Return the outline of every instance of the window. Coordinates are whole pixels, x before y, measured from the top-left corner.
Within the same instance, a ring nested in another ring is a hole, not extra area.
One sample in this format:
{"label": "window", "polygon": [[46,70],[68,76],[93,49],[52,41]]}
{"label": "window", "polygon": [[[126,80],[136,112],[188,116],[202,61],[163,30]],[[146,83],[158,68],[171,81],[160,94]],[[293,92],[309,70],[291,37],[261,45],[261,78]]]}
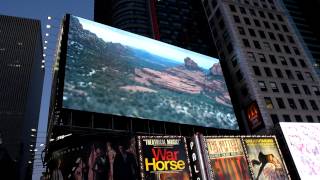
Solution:
{"label": "window", "polygon": [[253,52],[247,52],[248,59],[251,61],[257,62],[256,61],[256,60],[255,56]]}
{"label": "window", "polygon": [[302,85],[304,91],[306,95],[311,95],[311,93],[307,85]]}
{"label": "window", "polygon": [[239,7],[241,14],[247,14],[247,13],[244,7]]}
{"label": "window", "polygon": [[275,47],[276,52],[281,53],[282,52],[280,46],[278,44],[274,44],[274,49]]}
{"label": "window", "polygon": [[288,103],[290,108],[293,109],[297,109],[297,107],[295,103],[294,99],[290,98],[288,98]]}
{"label": "window", "polygon": [[283,115],[283,118],[285,122],[291,122],[290,117],[289,115]]}
{"label": "window", "polygon": [[300,115],[295,115],[296,122],[303,122],[303,121]]}
{"label": "window", "polygon": [[239,16],[234,15],[233,17],[235,22],[238,23],[240,23],[240,19]]}
{"label": "window", "polygon": [[248,40],[249,39],[242,39],[244,46],[250,48],[250,44]]}
{"label": "window", "polygon": [[256,37],[256,34],[254,30],[250,28],[248,28],[249,33],[252,37]]}
{"label": "window", "polygon": [[293,47],[293,49],[296,55],[300,55],[300,52],[297,47]]}
{"label": "window", "polygon": [[289,58],[289,60],[292,66],[296,67],[297,65],[297,64],[294,58]]}
{"label": "window", "polygon": [[315,101],[313,100],[309,100],[311,106],[313,110],[319,110],[319,109]]}
{"label": "window", "polygon": [[271,114],[270,116],[273,122],[273,124],[275,124],[279,123],[279,120],[277,115],[275,114]]}
{"label": "window", "polygon": [[279,90],[275,82],[270,82],[270,85],[273,92],[279,92]]}
{"label": "window", "polygon": [[287,38],[289,42],[294,44],[295,42],[292,36],[288,35],[287,34]]}
{"label": "window", "polygon": [[268,77],[272,77],[272,75],[271,71],[269,67],[264,67],[264,70],[266,74]]}
{"label": "window", "polygon": [[281,15],[278,14],[276,15],[278,20],[282,22],[283,22],[283,19]]}
{"label": "window", "polygon": [[268,32],[268,34],[270,38],[270,39],[275,40],[276,40],[275,36],[272,32]]}
{"label": "window", "polygon": [[288,85],[285,83],[281,83],[282,88],[285,93],[290,93],[290,91]]}
{"label": "window", "polygon": [[272,64],[277,64],[277,63],[276,59],[274,55],[269,55],[270,60]]}
{"label": "window", "polygon": [[315,95],[320,96],[320,94],[319,87],[315,86],[312,86],[312,91],[313,91]]}
{"label": "window", "polygon": [[292,72],[289,70],[285,70],[286,74],[289,80],[290,79],[294,79]]}
{"label": "window", "polygon": [[288,46],[284,45],[283,47],[285,51],[287,54],[291,54],[290,48]]}
{"label": "window", "polygon": [[267,21],[263,21],[263,23],[266,29],[270,29],[270,26],[268,22]]}
{"label": "window", "polygon": [[284,109],[285,107],[285,105],[282,99],[283,98],[276,98],[276,100],[280,109]]}
{"label": "window", "polygon": [[269,18],[272,20],[274,20],[275,19],[272,13],[268,13]]}
{"label": "window", "polygon": [[304,80],[304,79],[301,72],[300,71],[296,71],[296,76],[297,76],[299,80]]}
{"label": "window", "polygon": [[275,67],[275,71],[277,75],[277,77],[282,78],[283,78],[283,75],[280,69],[276,68]]}
{"label": "window", "polygon": [[253,70],[255,74],[255,75],[260,76],[261,76],[261,74],[260,70],[258,66],[253,66]]}
{"label": "window", "polygon": [[263,42],[264,48],[269,51],[272,51],[271,45],[267,42]]}
{"label": "window", "polygon": [[261,38],[266,39],[266,35],[265,35],[264,31],[260,30],[258,32]]}
{"label": "window", "polygon": [[258,12],[260,16],[260,17],[265,18],[265,16],[264,12],[260,11],[258,11]]}
{"label": "window", "polygon": [[249,11],[252,16],[256,16],[256,11],[255,13],[254,9],[249,9]]}
{"label": "window", "polygon": [[266,63],[266,59],[264,55],[265,54],[258,53],[258,57],[262,63],[263,62]]}
{"label": "window", "polygon": [[236,9],[236,7],[235,6],[230,4],[229,7],[229,9],[233,12],[237,12]]}
{"label": "window", "polygon": [[267,88],[264,81],[258,81],[258,85],[259,85],[261,91],[267,91]]}
{"label": "window", "polygon": [[285,57],[281,56],[279,56],[280,61],[282,65],[287,65],[287,61],[286,61]]}
{"label": "window", "polygon": [[306,65],[303,59],[299,59],[299,62],[302,68],[303,66],[305,69]]}
{"label": "window", "polygon": [[310,80],[314,81],[314,80],[310,72],[305,72],[306,77]]}
{"label": "window", "polygon": [[282,28],[284,32],[289,32],[289,31],[286,25],[282,25]]}
{"label": "window", "polygon": [[250,19],[246,17],[244,17],[244,20],[247,25],[251,25]]}
{"label": "window", "polygon": [[307,114],[306,118],[308,122],[314,122],[312,116],[308,115]]}
{"label": "window", "polygon": [[272,101],[270,97],[264,97],[267,109],[268,108],[269,109],[273,109],[273,105]]}
{"label": "window", "polygon": [[299,101],[300,105],[303,110],[307,110],[308,108],[304,100],[302,99],[297,100]]}
{"label": "window", "polygon": [[300,94],[300,90],[297,84],[292,84],[292,87],[294,91],[296,94]]}
{"label": "window", "polygon": [[275,30],[279,31],[280,29],[278,25],[279,24],[273,23],[272,24]]}
{"label": "window", "polygon": [[253,41],[255,48],[260,49],[261,49],[260,43],[258,41],[254,40]]}
{"label": "window", "polygon": [[240,35],[246,35],[245,31],[243,27],[238,27],[238,31]]}
{"label": "window", "polygon": [[240,70],[239,69],[236,73],[237,80],[240,82],[243,78],[243,76]]}
{"label": "window", "polygon": [[231,62],[234,68],[238,63],[238,61],[236,56],[234,56],[231,58]]}
{"label": "window", "polygon": [[261,24],[259,20],[255,19],[254,18],[254,22],[255,26],[260,27],[261,27]]}

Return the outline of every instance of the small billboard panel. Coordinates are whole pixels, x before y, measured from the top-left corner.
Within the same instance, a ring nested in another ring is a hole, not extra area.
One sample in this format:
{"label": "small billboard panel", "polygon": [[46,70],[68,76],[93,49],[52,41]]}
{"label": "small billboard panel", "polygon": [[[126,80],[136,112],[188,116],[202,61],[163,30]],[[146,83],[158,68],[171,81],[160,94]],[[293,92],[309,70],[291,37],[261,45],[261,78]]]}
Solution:
{"label": "small billboard panel", "polygon": [[284,122],[280,122],[280,126],[281,128],[295,165],[301,179],[320,179],[320,139],[319,135],[320,129],[320,123],[296,123],[292,122],[288,123]]}
{"label": "small billboard panel", "polygon": [[279,179],[285,180],[290,179],[287,169],[283,161],[283,159],[278,147],[275,137],[244,137],[243,140],[244,146],[247,156],[248,161],[251,168],[254,179],[260,180]]}
{"label": "small billboard panel", "polygon": [[71,15],[69,25],[63,97],[63,108],[130,117],[162,121],[233,130],[239,129],[230,98],[218,59],[213,58],[157,41],[81,18]]}
{"label": "small billboard panel", "polygon": [[139,156],[141,171],[141,176],[143,180],[165,180],[172,179],[187,180],[191,180],[190,161],[189,163],[186,141],[184,137],[168,136],[138,136],[138,144]]}

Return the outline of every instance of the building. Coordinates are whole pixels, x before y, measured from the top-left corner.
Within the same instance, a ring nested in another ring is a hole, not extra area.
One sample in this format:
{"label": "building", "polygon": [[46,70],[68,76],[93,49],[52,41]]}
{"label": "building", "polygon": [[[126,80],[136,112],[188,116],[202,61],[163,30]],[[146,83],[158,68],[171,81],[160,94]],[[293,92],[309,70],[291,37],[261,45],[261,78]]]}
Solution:
{"label": "building", "polygon": [[221,0],[202,0],[207,15],[216,46],[218,50],[222,66],[224,66],[229,73],[233,85],[232,92],[236,93],[236,102],[243,121],[247,122],[247,132],[258,133],[267,133],[279,122],[320,122],[320,116],[319,110],[320,104],[320,93],[319,80],[305,50],[299,40],[297,35],[294,30],[285,11],[278,1],[270,0],[235,0],[231,1]]}
{"label": "building", "polygon": [[318,11],[320,7],[320,0],[313,0],[305,2],[294,0],[282,0],[283,4],[287,10],[289,17],[293,24],[298,35],[298,37],[302,39],[307,48],[307,52],[312,63],[319,76],[320,74],[320,28],[318,24],[314,17],[319,17],[319,12]]}
{"label": "building", "polygon": [[206,18],[200,1],[184,0],[171,1],[145,0],[117,0],[111,1],[95,0],[94,20],[101,23],[141,35],[156,39],[170,44],[204,54],[215,57],[217,56],[216,50],[213,44]]}
{"label": "building", "polygon": [[32,167],[36,137],[39,116],[44,73],[41,29],[39,20],[29,19],[0,15],[0,74],[1,78],[0,83],[0,129],[4,148],[9,152],[11,158],[20,170],[13,174],[19,174],[22,180],[26,174],[26,169]]}

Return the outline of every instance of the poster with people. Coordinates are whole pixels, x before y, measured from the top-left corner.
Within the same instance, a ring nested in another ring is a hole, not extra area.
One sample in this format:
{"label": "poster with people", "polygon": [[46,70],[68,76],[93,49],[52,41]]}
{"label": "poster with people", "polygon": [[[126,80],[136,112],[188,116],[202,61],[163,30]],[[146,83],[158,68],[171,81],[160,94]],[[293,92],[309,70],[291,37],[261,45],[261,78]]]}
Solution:
{"label": "poster with people", "polygon": [[251,167],[254,180],[275,180],[273,179],[282,180],[286,180],[291,178],[288,176],[288,172],[284,163],[281,155],[275,138],[273,137],[243,137],[243,141],[250,167]]}
{"label": "poster with people", "polygon": [[184,137],[170,136],[138,136],[138,141],[139,157],[141,170],[141,179],[146,180],[191,180],[191,176],[188,156],[187,147],[186,141]]}
{"label": "poster with people", "polygon": [[[55,180],[125,180],[135,180],[139,179],[138,168],[135,146],[135,138],[123,137],[119,138],[113,137],[86,137],[80,140],[69,140],[71,145],[53,152],[52,157],[48,165],[50,173],[50,179]],[[63,142],[67,144],[69,143]]]}
{"label": "poster with people", "polygon": [[243,149],[240,138],[228,138],[214,137],[207,136],[205,139],[205,144],[207,148],[208,152],[208,156],[210,165],[212,171],[213,179],[220,180],[228,179],[239,180],[251,180],[250,173],[248,166]]}

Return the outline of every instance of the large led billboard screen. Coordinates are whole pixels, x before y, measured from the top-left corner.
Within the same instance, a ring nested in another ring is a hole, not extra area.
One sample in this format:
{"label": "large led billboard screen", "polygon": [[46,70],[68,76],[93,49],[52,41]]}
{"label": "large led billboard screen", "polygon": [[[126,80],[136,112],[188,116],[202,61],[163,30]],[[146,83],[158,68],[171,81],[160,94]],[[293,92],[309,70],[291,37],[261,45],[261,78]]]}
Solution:
{"label": "large led billboard screen", "polygon": [[239,129],[230,98],[218,59],[213,58],[134,34],[77,17],[70,17],[63,98],[63,108],[110,114],[138,118],[218,128],[235,130]]}
{"label": "large led billboard screen", "polygon": [[281,128],[295,165],[301,179],[320,179],[320,139],[319,135],[320,129],[320,123],[295,123],[291,122],[289,123],[281,122],[280,125]]}

